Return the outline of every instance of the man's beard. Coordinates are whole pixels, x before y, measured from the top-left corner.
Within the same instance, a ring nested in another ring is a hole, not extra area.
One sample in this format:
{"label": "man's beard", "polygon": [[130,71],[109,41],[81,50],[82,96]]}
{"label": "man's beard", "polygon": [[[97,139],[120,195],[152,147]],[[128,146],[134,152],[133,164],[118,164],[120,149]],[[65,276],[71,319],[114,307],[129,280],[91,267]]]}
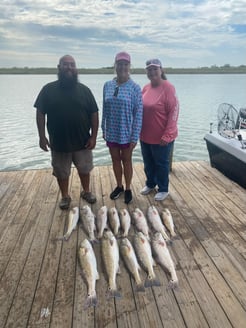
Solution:
{"label": "man's beard", "polygon": [[78,81],[78,74],[76,73],[71,74],[73,75],[67,75],[66,73],[59,71],[58,74],[58,79],[62,88],[68,89],[72,89],[73,88],[77,85]]}

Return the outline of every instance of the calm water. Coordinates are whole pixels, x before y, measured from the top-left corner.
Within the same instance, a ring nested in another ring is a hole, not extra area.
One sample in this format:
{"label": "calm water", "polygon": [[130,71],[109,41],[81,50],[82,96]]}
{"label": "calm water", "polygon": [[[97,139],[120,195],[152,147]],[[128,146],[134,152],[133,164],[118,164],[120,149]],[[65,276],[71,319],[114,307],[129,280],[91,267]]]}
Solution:
{"label": "calm water", "polygon": [[[174,157],[174,161],[199,160],[208,160],[208,156],[206,146],[203,139],[204,135],[209,129],[209,122],[216,122],[216,115],[217,109],[220,103],[225,102],[232,104],[238,109],[246,106],[246,94],[245,90],[246,82],[246,75],[169,75],[168,79],[175,85],[180,103],[179,130],[179,136],[175,143]],[[42,168],[50,167],[50,154],[42,151],[38,145],[38,139],[35,118],[35,110],[33,106],[34,101],[42,86],[47,83],[56,79],[56,76],[46,75],[22,75],[18,76],[10,75],[0,75],[0,110],[1,114],[0,143],[0,170],[12,170]],[[89,86],[93,93],[101,111],[102,103],[102,88],[105,81],[113,77],[109,75],[82,75],[79,80]],[[101,129],[99,129],[97,144],[94,154],[94,161],[95,165],[111,164],[107,148],[101,136]],[[148,81],[145,75],[132,75],[133,79],[140,84],[142,88]],[[142,161],[139,144],[134,151],[134,161]]]}

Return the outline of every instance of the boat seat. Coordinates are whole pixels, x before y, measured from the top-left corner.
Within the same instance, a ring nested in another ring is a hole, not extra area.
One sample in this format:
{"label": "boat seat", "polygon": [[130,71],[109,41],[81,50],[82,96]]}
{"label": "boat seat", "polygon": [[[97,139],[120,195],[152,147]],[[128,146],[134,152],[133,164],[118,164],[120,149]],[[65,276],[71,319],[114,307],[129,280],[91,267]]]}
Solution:
{"label": "boat seat", "polygon": [[241,129],[246,129],[246,108],[241,108],[239,111],[239,113],[236,125],[236,129],[240,130]]}

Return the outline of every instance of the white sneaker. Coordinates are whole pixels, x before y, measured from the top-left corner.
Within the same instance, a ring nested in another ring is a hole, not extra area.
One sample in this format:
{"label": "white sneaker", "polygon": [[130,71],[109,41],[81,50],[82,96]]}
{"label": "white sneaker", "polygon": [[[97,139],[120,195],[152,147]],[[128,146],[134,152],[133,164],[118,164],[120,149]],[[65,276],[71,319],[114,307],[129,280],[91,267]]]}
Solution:
{"label": "white sneaker", "polygon": [[166,199],[169,194],[169,192],[159,192],[155,195],[154,200],[158,201],[162,201],[162,200]]}
{"label": "white sneaker", "polygon": [[150,188],[147,186],[145,186],[140,192],[140,194],[145,195],[149,194],[154,188]]}

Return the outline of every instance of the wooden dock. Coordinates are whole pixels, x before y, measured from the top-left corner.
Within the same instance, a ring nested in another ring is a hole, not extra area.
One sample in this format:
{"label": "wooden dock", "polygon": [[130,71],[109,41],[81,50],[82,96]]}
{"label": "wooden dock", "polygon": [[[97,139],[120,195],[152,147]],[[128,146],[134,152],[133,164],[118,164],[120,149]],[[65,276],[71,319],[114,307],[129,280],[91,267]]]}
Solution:
{"label": "wooden dock", "polygon": [[[153,202],[153,194],[144,197],[138,193],[145,181],[142,164],[134,163],[133,191],[135,200],[127,206],[130,214],[137,206],[145,212],[150,204],[156,205],[159,210],[168,207],[173,216],[178,237],[169,248],[176,266],[179,283],[179,288],[174,290],[167,289],[169,277],[158,265],[154,270],[161,282],[162,286],[149,288],[143,293],[136,293],[135,283],[126,270],[122,261],[120,263],[121,273],[117,278],[117,283],[122,295],[121,299],[106,299],[107,285],[100,255],[100,243],[94,246],[97,258],[100,277],[96,287],[99,302],[96,308],[83,309],[87,288],[80,274],[80,268],[77,257],[78,244],[87,236],[80,225],[67,241],[56,240],[66,232],[68,211],[60,211],[58,204],[60,197],[55,179],[49,169],[8,172],[0,172],[0,327],[32,328],[109,327],[160,328],[191,327],[246,328],[246,190],[226,178],[206,162],[175,162],[170,177],[170,196],[163,202]],[[92,175],[92,190],[96,193],[98,200],[92,207],[94,214],[103,205],[114,206],[118,209],[125,207],[123,197],[111,202],[109,195],[115,184],[111,166],[94,167]],[[80,199],[80,185],[77,173],[73,168],[70,186],[73,206],[82,206],[86,203]],[[130,239],[134,232],[132,227],[130,234]],[[144,271],[140,274],[145,277]]]}

